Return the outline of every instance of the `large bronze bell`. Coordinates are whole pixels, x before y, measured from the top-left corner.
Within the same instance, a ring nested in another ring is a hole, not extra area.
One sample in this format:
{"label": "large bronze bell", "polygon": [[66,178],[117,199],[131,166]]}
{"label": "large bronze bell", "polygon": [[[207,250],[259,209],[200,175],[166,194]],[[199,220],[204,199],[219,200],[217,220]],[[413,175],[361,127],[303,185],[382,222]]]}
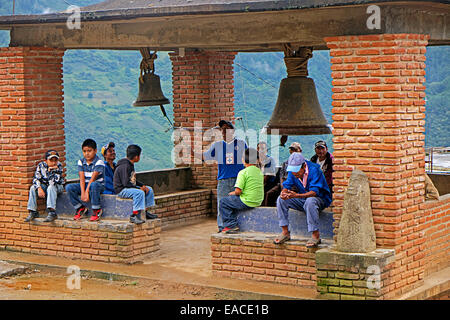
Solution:
{"label": "large bronze bell", "polygon": [[264,128],[268,134],[291,135],[308,135],[331,134],[331,131],[324,116],[317,97],[315,85],[313,79],[307,77],[308,73],[307,66],[308,59],[312,57],[312,48],[304,47],[294,50],[289,44],[285,44],[285,62],[287,69],[288,77],[282,80],[280,86],[276,105],[269,121]]}
{"label": "large bronze bell", "polygon": [[309,135],[330,134],[331,132],[318,101],[315,85],[313,79],[306,77],[289,77],[282,80],[280,85],[278,97],[275,108],[269,121],[265,128],[270,135],[272,130],[277,129],[279,135]]}
{"label": "large bronze bell", "polygon": [[153,73],[145,73],[142,77],[142,81],[143,82],[139,81],[139,91],[138,96],[136,100],[133,104],[133,106],[154,106],[166,104],[170,103],[168,99],[164,95],[162,91],[160,81],[160,77]]}

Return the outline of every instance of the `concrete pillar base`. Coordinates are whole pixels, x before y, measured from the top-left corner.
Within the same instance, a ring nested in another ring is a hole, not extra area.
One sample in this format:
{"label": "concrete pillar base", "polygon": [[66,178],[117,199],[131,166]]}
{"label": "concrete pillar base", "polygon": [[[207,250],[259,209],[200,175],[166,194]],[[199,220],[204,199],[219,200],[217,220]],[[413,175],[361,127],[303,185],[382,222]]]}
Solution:
{"label": "concrete pillar base", "polygon": [[395,250],[391,249],[377,249],[368,253],[347,253],[335,251],[335,246],[319,250],[316,253],[317,281],[318,298],[325,299],[348,300],[380,300],[389,298],[389,294],[387,286],[390,270],[394,267],[395,257]]}

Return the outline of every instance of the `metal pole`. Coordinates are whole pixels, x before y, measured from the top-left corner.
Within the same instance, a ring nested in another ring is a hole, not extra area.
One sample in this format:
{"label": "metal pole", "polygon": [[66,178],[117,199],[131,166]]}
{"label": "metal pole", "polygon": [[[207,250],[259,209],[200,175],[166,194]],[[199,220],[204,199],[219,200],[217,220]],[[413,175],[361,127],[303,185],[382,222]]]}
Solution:
{"label": "metal pole", "polygon": [[431,154],[430,161],[430,168],[431,170],[429,171],[433,172],[433,147],[431,147],[430,156]]}
{"label": "metal pole", "polygon": [[12,15],[16,14],[15,13],[15,0],[13,0],[13,6]]}

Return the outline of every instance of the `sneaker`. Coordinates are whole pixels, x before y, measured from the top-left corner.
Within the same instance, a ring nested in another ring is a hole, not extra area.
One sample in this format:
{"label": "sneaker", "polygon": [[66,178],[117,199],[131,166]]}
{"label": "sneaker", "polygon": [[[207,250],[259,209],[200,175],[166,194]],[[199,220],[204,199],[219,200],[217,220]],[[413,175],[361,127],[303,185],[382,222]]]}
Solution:
{"label": "sneaker", "polygon": [[58,218],[56,212],[52,210],[48,210],[48,214],[46,218],[42,221],[47,222],[51,222],[57,219]]}
{"label": "sneaker", "polygon": [[136,224],[141,224],[145,222],[145,221],[141,219],[140,214],[136,214],[138,215],[131,215],[130,218],[130,222]]}
{"label": "sneaker", "polygon": [[240,231],[238,230],[240,230],[238,226],[236,226],[231,228],[225,227],[222,231],[222,233],[229,234],[235,233]]}
{"label": "sneaker", "polygon": [[90,221],[98,221],[102,215],[102,209],[95,209],[97,210],[93,210],[93,214],[90,219]]}
{"label": "sneaker", "polygon": [[147,211],[146,212],[146,219],[156,219],[159,217],[155,214],[151,213]]}
{"label": "sneaker", "polygon": [[85,207],[84,206],[80,207],[77,211],[75,217],[74,215],[74,220],[79,220],[84,216],[85,216],[88,211],[89,210]]}
{"label": "sneaker", "polygon": [[23,221],[25,222],[29,222],[39,217],[39,213],[37,211],[29,210],[29,214],[27,218]]}

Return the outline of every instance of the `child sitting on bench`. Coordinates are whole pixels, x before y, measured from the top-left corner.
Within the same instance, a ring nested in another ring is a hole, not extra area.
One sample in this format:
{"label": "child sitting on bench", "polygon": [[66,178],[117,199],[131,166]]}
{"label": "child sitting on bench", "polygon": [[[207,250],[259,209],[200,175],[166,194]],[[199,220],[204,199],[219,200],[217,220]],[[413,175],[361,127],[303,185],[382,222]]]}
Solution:
{"label": "child sitting on bench", "polygon": [[260,206],[264,198],[264,176],[260,169],[257,166],[259,159],[257,150],[253,148],[249,148],[244,151],[243,161],[245,168],[239,172],[237,178],[235,186],[235,191],[229,193],[229,196],[221,199],[219,205],[219,209],[223,220],[224,226],[222,233],[233,233],[239,231],[237,220],[237,215],[238,211]]}
{"label": "child sitting on bench", "polygon": [[[134,164],[140,161],[140,157],[142,149],[136,145],[129,145],[126,151],[126,157],[118,161],[114,174],[113,184],[114,182],[114,190],[118,197],[122,198],[133,199],[133,211],[130,220],[131,223],[140,224],[146,222],[141,219],[141,212],[154,205],[154,194],[152,188],[144,185],[136,180],[136,174]],[[146,211],[146,219],[154,219],[158,216]]]}

